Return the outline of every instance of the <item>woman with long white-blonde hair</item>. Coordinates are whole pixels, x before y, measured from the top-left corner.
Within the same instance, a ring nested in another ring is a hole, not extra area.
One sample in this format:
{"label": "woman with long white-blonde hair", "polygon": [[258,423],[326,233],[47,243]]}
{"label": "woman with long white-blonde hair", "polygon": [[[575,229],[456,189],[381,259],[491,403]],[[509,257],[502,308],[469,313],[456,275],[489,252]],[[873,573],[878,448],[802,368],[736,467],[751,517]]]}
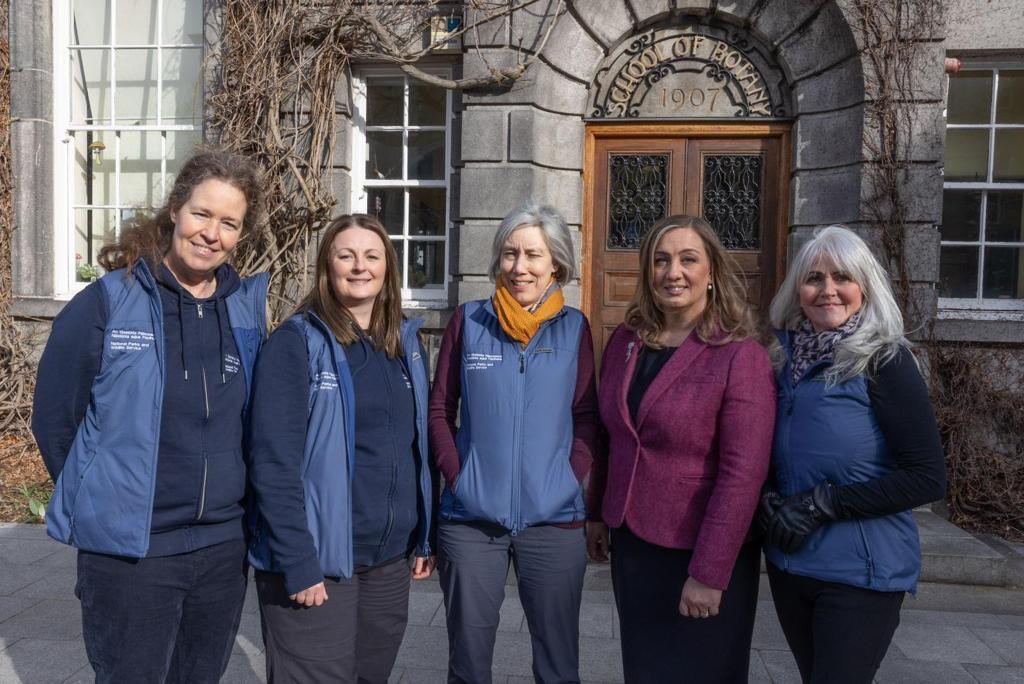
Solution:
{"label": "woman with long white-blonde hair", "polygon": [[919,537],[910,509],[944,497],[945,476],[942,446],[928,392],[904,333],[903,320],[884,269],[861,238],[843,226],[828,226],[801,248],[770,308],[770,316],[777,338],[773,356],[779,390],[771,473],[757,517],[767,536],[765,550],[773,598],[784,633],[805,682],[871,682],[896,629],[905,592],[914,592],[920,572]]}

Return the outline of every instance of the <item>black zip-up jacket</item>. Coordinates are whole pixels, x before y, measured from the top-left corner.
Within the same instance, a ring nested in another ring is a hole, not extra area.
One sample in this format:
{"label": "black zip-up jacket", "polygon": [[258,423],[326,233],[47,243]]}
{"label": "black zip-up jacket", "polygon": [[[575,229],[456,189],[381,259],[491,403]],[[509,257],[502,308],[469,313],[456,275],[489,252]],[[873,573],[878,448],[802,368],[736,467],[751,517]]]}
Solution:
{"label": "black zip-up jacket", "polygon": [[[231,333],[224,299],[238,289],[241,280],[234,269],[226,264],[217,270],[217,291],[209,299],[197,300],[182,288],[164,264],[155,267],[163,312],[165,380],[149,557],[178,554],[244,536],[243,513],[246,473],[242,457],[243,411],[246,388],[237,348]],[[58,477],[79,426],[85,415],[94,379],[101,370],[102,347],[108,312],[103,286],[97,281],[73,298],[56,319],[39,367],[32,426],[51,477]]]}

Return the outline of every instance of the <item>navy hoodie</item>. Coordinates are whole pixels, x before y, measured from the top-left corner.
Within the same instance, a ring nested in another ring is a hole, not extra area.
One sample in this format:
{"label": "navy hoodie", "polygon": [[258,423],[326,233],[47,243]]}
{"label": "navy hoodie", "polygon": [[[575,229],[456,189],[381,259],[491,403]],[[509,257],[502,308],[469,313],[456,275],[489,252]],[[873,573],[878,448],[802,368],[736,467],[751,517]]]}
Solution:
{"label": "navy hoodie", "polygon": [[[241,279],[230,265],[222,265],[217,272],[217,287],[213,297],[197,300],[182,287],[163,263],[155,268],[163,312],[165,379],[149,557],[178,554],[244,536],[242,505],[247,478],[242,457],[243,413],[246,388],[237,348],[231,333],[224,299],[238,289]],[[33,414],[33,430],[50,475],[57,480],[90,400],[92,385],[100,370],[104,334],[108,312],[102,283],[95,282],[74,297],[54,321],[51,334],[39,366]]]}

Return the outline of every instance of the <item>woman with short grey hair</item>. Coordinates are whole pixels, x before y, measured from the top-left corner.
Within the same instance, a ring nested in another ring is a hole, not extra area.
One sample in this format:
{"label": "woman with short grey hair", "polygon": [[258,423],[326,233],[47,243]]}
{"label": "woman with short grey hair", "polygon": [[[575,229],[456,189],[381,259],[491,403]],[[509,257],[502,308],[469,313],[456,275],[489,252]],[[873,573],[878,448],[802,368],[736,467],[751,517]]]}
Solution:
{"label": "woman with short grey hair", "polygon": [[904,592],[914,592],[920,572],[920,545],[911,509],[944,497],[945,475],[942,445],[928,393],[903,330],[903,320],[884,269],[861,238],[843,226],[821,228],[801,249],[771,306],[771,320],[777,335],[774,357],[779,390],[771,473],[763,495],[757,521],[767,535],[765,549],[773,599],[784,632],[805,682],[871,682],[897,628]]}
{"label": "woman with short grey hair", "polygon": [[438,524],[439,574],[444,595],[450,649],[448,682],[490,683],[494,644],[509,563],[514,563],[532,642],[534,678],[539,682],[578,682],[578,623],[585,564],[583,481],[591,466],[599,432],[592,340],[588,322],[579,310],[565,305],[561,288],[575,276],[575,255],[571,234],[558,211],[531,201],[507,214],[495,237],[490,274],[495,283],[494,296],[459,306],[446,329],[440,349],[430,403],[430,441],[435,463],[445,479]]}

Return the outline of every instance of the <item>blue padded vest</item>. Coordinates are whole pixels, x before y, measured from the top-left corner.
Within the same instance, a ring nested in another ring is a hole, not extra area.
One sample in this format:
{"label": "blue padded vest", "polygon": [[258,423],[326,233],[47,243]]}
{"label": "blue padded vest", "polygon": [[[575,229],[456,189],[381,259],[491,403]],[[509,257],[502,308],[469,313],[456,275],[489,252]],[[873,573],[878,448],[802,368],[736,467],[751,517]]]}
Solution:
{"label": "blue padded vest", "polygon": [[[772,457],[772,469],[779,492],[786,497],[810,488],[827,479],[839,485],[870,480],[892,472],[896,466],[871,407],[867,378],[861,375],[828,388],[822,374],[824,363],[813,365],[793,386],[790,370],[791,341],[787,330],[776,333],[787,356],[787,363],[778,376],[778,407]],[[920,571],[920,549],[917,528],[910,510],[882,517],[836,521],[814,531],[794,554],[785,554],[774,546],[766,545],[766,558],[778,567],[794,574],[881,591],[915,591]]]}
{"label": "blue padded vest", "polygon": [[[139,259],[130,278],[122,268],[107,274],[102,278],[108,313],[100,371],[93,384],[91,401],[76,435],[47,510],[46,523],[50,537],[87,551],[137,558],[145,557],[149,547],[164,387],[163,316],[158,286],[145,262]],[[242,279],[240,287],[225,300],[231,332],[241,357],[247,389],[251,387],[253,366],[266,332],[265,309],[269,275],[265,273]]]}
{"label": "blue padded vest", "polygon": [[515,534],[532,525],[583,520],[585,513],[581,487],[569,463],[574,433],[572,409],[578,366],[579,342],[584,320],[583,313],[569,306],[544,322],[526,347],[509,337],[501,327],[490,299],[463,304],[460,425],[455,439],[462,467],[453,489],[447,486],[441,497],[441,517],[447,520],[496,522]]}
{"label": "blue padded vest", "polygon": [[[303,332],[307,348],[310,384],[307,429],[302,466],[302,479],[308,528],[315,543],[322,571],[326,577],[351,577],[353,572],[352,529],[352,483],[355,453],[355,397],[351,374],[344,350],[326,324],[312,312],[294,315]],[[431,532],[433,485],[428,463],[427,408],[429,382],[426,361],[421,354],[417,336],[422,320],[403,320],[401,332],[403,350],[414,394],[417,456],[420,460],[420,491],[422,504],[417,552],[421,555],[432,555],[429,541]],[[282,571],[274,562],[267,537],[262,528],[262,519],[256,509],[249,558],[254,568],[275,572]]]}

